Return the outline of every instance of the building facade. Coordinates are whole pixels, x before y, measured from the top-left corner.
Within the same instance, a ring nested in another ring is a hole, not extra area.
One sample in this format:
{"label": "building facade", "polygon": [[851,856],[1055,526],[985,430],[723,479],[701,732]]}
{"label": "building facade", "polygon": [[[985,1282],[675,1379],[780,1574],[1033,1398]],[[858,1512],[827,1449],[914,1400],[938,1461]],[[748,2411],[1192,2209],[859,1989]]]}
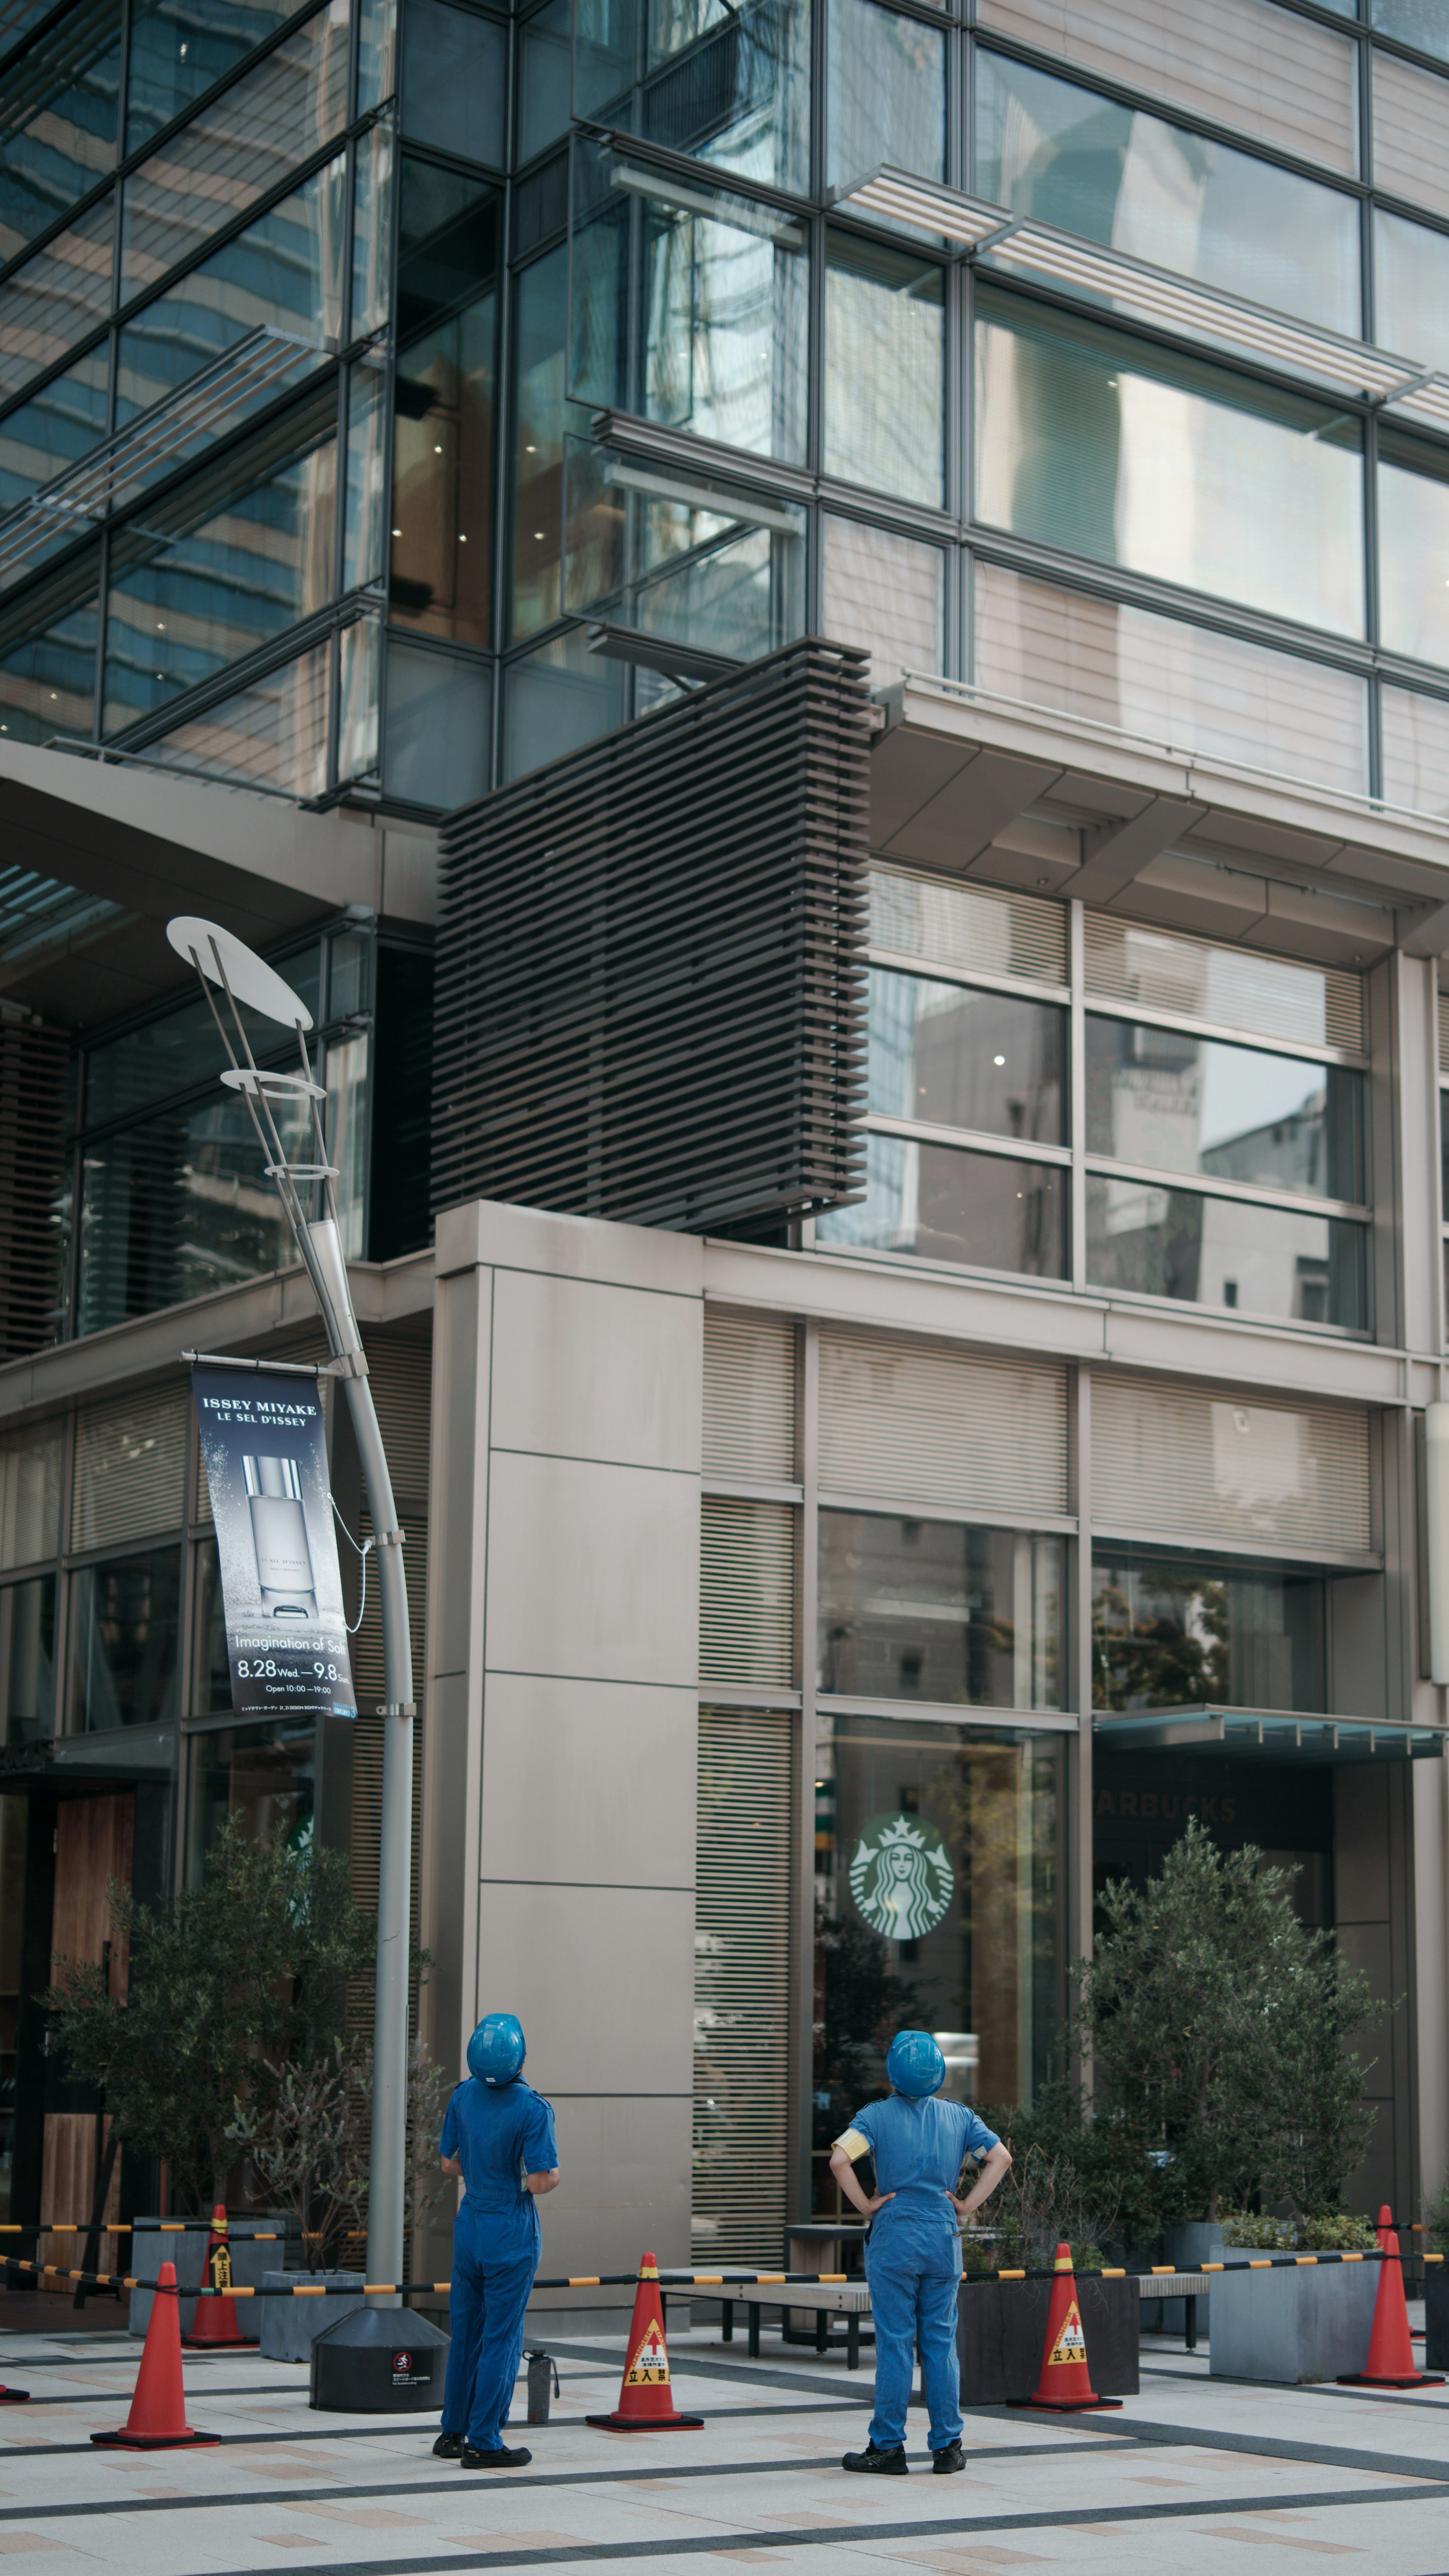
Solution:
{"label": "building facade", "polygon": [[[234,1724],[183,1349],[321,1356],[267,1181],[163,925],[201,911],[263,949],[315,1014],[353,1286],[406,1527],[420,1694],[415,1878],[432,2044],[448,2059],[490,2002],[520,2010],[578,2182],[549,2212],[561,2269],[765,2254],[831,2194],[822,2151],[903,2015],[946,2033],[954,2086],[1010,2105],[1060,2067],[1063,2006],[1104,1873],[1149,1874],[1189,1814],[1292,1865],[1297,1905],[1396,2006],[1365,2043],[1380,2117],[1356,2199],[1413,2214],[1449,2164],[1445,1714],[1429,1639],[1423,1416],[1445,1367],[1449,886],[1449,20],[1434,1],[850,0],[553,0],[509,15],[448,0],[320,0],[316,7],[76,0],[11,12],[0,56],[0,791],[9,828],[0,891],[0,2051],[12,2076],[11,2211],[69,2217],[93,2167],[96,2109],[47,2068],[36,1998],[54,1950],[100,1957],[108,1874],[159,1898],[199,1868],[222,1813],[348,1846],[364,1897],[376,1873],[378,1640],[363,1617],[356,1729]],[[334,1490],[360,1537],[366,1498],[338,1408]]]}

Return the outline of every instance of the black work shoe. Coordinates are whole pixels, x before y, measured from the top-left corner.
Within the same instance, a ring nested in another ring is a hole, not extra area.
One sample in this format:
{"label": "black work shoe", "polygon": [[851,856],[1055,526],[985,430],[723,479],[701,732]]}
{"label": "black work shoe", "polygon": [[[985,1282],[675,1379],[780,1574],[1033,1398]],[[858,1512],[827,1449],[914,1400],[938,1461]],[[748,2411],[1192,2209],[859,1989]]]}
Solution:
{"label": "black work shoe", "polygon": [[933,2454],[933,2474],[949,2474],[965,2471],[966,2465],[959,2438]]}
{"label": "black work shoe", "polygon": [[521,2468],[530,2464],[532,2455],[527,2448],[510,2449],[505,2447],[486,2450],[474,2448],[464,2441],[457,2454],[461,2467],[472,2470]]}
{"label": "black work shoe", "polygon": [[908,2474],[908,2466],[903,2445],[880,2450],[872,2440],[864,2452],[846,2452],[841,2465],[845,2470],[870,2474],[901,2476]]}
{"label": "black work shoe", "polygon": [[465,2446],[465,2436],[461,2434],[450,2434],[444,2430],[439,2436],[433,2447],[433,2456],[446,2460],[459,2458]]}

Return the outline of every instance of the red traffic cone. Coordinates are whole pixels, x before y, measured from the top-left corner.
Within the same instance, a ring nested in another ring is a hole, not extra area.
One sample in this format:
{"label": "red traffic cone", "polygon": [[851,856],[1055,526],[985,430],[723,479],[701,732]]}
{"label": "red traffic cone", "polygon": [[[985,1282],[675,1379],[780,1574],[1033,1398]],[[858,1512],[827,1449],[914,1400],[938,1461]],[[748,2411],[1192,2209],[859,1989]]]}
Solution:
{"label": "red traffic cone", "polygon": [[[189,2346],[214,2347],[244,2347],[234,2299],[227,2294],[198,2298],[191,2333],[183,2339]],[[203,2270],[203,2285],[215,2293],[229,2293],[232,2287],[227,2214],[223,2204],[214,2205]]]}
{"label": "red traffic cone", "polygon": [[1444,2384],[1443,2376],[1418,2371],[1414,2362],[1397,2234],[1389,2224],[1391,2212],[1386,2204],[1380,2208],[1377,2231],[1382,2256],[1365,2370],[1361,2373],[1339,2375],[1339,2384],[1384,2386],[1400,2388]]}
{"label": "red traffic cone", "polygon": [[196,2431],[186,2424],[175,2264],[163,2262],[160,2269],[132,2405],[124,2428],[92,2434],[93,2444],[143,2449],[216,2444],[220,2437]]}
{"label": "red traffic cone", "polygon": [[1054,2260],[1054,2274],[1038,2389],[1030,2400],[1010,2400],[1011,2404],[1068,2412],[1120,2407],[1122,2400],[1100,2397],[1092,2388],[1069,2245],[1059,2242]]}
{"label": "red traffic cone", "polygon": [[619,2404],[612,2414],[586,2416],[586,2422],[597,2427],[622,2430],[665,2429],[702,2429],[704,2419],[678,2413],[674,2408],[662,2314],[657,2263],[654,2253],[645,2251],[641,2262]]}

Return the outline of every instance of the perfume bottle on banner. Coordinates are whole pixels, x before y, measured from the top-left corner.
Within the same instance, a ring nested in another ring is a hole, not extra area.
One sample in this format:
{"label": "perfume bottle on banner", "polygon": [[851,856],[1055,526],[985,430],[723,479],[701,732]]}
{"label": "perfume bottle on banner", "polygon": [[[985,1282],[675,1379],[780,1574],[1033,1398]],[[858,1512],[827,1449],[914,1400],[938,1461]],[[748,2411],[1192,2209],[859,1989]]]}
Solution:
{"label": "perfume bottle on banner", "polygon": [[307,1536],[298,1461],[288,1456],[242,1455],[245,1490],[248,1497],[257,1570],[263,1612],[282,1622],[316,1621],[317,1611],[314,1576]]}

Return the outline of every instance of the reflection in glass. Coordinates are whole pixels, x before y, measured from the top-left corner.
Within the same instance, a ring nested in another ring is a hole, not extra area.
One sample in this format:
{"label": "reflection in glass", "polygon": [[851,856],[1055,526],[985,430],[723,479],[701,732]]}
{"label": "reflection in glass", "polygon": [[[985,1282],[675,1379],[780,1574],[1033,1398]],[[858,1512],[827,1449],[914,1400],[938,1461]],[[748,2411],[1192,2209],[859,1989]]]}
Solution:
{"label": "reflection in glass", "polygon": [[1066,1013],[1055,1006],[875,968],[869,973],[869,1111],[1046,1143],[1063,1143],[1063,1063]]}
{"label": "reflection in glass", "polygon": [[546,0],[546,4],[520,26],[518,52],[518,133],[516,161],[525,164],[569,129],[572,64],[572,0]]}
{"label": "reflection in glass", "polygon": [[56,1422],[10,1432],[0,1437],[0,1568],[8,1569],[36,1562],[55,1553],[59,1545],[62,1439],[63,1427]]}
{"label": "reflection in glass", "polygon": [[385,458],[387,383],[384,369],[364,361],[348,370],[346,491],[342,586],[344,592],[381,580],[385,558],[384,544],[386,487]]}
{"label": "reflection in glass", "polygon": [[993,202],[1224,291],[1357,337],[1361,327],[1359,201],[1092,91],[981,49],[976,56],[976,189]]}
{"label": "reflection in glass", "polygon": [[1443,232],[1376,207],[1373,216],[1375,316],[1375,340],[1379,345],[1440,368],[1449,363],[1449,237]]}
{"label": "reflection in glass", "polygon": [[776,514],[796,523],[791,529],[744,526],[717,513],[650,501],[639,511],[640,552],[662,556],[662,568],[637,588],[635,624],[647,632],[745,661],[758,658],[804,630],[805,513],[788,508]]}
{"label": "reflection in glass", "polygon": [[121,0],[100,0],[100,5],[69,9],[8,76],[5,107],[0,112],[0,262],[10,261],[115,165],[120,61]]}
{"label": "reflection in glass", "polygon": [[938,31],[869,0],[829,0],[828,25],[827,186],[844,190],[883,164],[941,182],[945,176],[945,39]]}
{"label": "reflection in glass", "polygon": [[625,720],[626,669],[617,659],[589,653],[582,630],[576,628],[551,639],[508,667],[504,677],[502,775],[505,780],[520,776],[613,730]]}
{"label": "reflection in glass", "polygon": [[485,647],[490,643],[492,492],[496,366],[497,297],[491,290],[410,348],[400,357],[394,401],[393,525],[389,598],[393,620],[454,640]]}
{"label": "reflection in glass", "polygon": [[944,660],[943,620],[946,560],[942,549],[831,513],[822,517],[824,606],[823,631],[835,641],[870,651],[872,688],[889,687],[908,670],[930,674],[941,670]]}
{"label": "reflection in glass", "polygon": [[810,0],[643,0],[579,0],[574,104],[576,116],[644,136],[655,143],[789,194],[808,191],[810,155]]}
{"label": "reflection in glass", "polygon": [[194,1551],[194,1612],[191,1691],[188,1706],[191,1714],[207,1715],[227,1712],[232,1704],[230,1668],[217,1541],[213,1538],[199,1542]]}
{"label": "reflection in glass", "polygon": [[1449,663],[1449,460],[1434,447],[1385,431],[1379,440],[1378,494],[1380,615],[1382,641],[1387,649],[1439,664]]}
{"label": "reflection in glass", "polygon": [[402,67],[402,131],[407,138],[437,147],[460,158],[502,168],[504,153],[504,116],[507,38],[505,29],[495,21],[446,5],[446,0],[409,0],[404,27]]}
{"label": "reflection in glass", "polygon": [[1063,1276],[1068,1176],[1063,1166],[969,1152],[875,1133],[867,1137],[867,1182],[865,1203],[832,1211],[816,1220],[816,1242],[915,1254],[922,1258],[1051,1278]]}
{"label": "reflection in glass", "polygon": [[1206,1703],[1263,1710],[1322,1711],[1325,1697],[1325,1579],[1321,1574],[1267,1566],[1211,1565],[1143,1556],[1143,1552],[1098,1541],[1094,1545],[1092,1575],[1092,1706],[1119,1711]]}
{"label": "reflection in glass", "polygon": [[[166,732],[147,741],[147,761],[279,791],[295,798],[319,797],[328,786],[332,647],[324,641]],[[348,628],[342,637],[344,670],[355,630]],[[359,621],[365,633],[371,621]]]}
{"label": "reflection in glass", "polygon": [[514,293],[512,635],[515,641],[551,622],[560,612],[565,349],[568,301],[568,249],[562,246],[522,271]]}
{"label": "reflection in glass", "polygon": [[1087,1260],[1089,1284],[1305,1323],[1367,1329],[1366,1229],[1356,1223],[1217,1198],[1132,1180],[1090,1175],[1086,1179]]}
{"label": "reflection in glass", "polygon": [[231,1095],[176,1109],[108,1139],[88,1141],[83,1158],[78,1329],[82,1335],[278,1268],[292,1258],[291,1237],[243,1104]]}
{"label": "reflection in glass", "polygon": [[[0,512],[8,511],[79,459],[106,434],[110,352],[104,347],[93,351],[0,422]],[[57,545],[73,541],[73,526],[64,523],[56,535]],[[42,557],[35,553],[26,560],[25,572],[32,570]]]}
{"label": "reflection in glass", "polygon": [[389,795],[404,803],[448,811],[483,793],[489,784],[492,677],[489,665],[451,655],[420,650],[393,641],[388,646],[384,774]]}
{"label": "reflection in glass", "polygon": [[330,386],[210,469],[201,471],[113,541],[106,648],[105,729],[118,730],[222,669],[325,604],[333,594],[336,481],[336,396]]}
{"label": "reflection in glass", "polygon": [[816,1948],[813,2170],[817,2211],[835,2213],[837,2197],[828,2151],[854,2112],[885,2091],[885,2055],[897,2028],[918,2027],[964,2035],[976,2045],[948,2052],[964,2061],[950,2091],[985,2105],[1025,2103],[1053,2071],[1061,2014],[1064,1787],[1059,1739],[843,1715],[818,1724],[815,1746]]}
{"label": "reflection in glass", "polygon": [[189,1738],[188,1883],[198,1885],[225,1821],[237,1818],[250,1839],[274,1844],[281,1839],[292,1852],[309,1850],[313,1831],[316,1778],[316,1738],[314,1722],[281,1720],[259,1725],[204,1731]]}
{"label": "reflection in glass", "polygon": [[381,120],[369,128],[355,146],[352,264],[349,331],[354,341],[379,332],[387,327],[391,307],[393,195],[395,159],[391,123]]}
{"label": "reflection in glass", "polygon": [[44,591],[27,595],[0,623],[0,738],[43,745],[54,735],[90,734],[93,726],[98,609],[96,590],[100,559],[97,550],[68,565]]}
{"label": "reflection in glass", "polygon": [[[342,329],[342,262],[345,233],[345,158],[341,155],[142,311],[118,336],[117,423],[122,425],[263,325],[312,341],[320,358],[324,339],[340,340]],[[275,385],[253,403],[275,400]],[[309,363],[302,351],[298,368]]]}
{"label": "reflection in glass", "polygon": [[1059,1707],[1062,1542],[1054,1537],[829,1510],[820,1513],[818,1688],[856,1697],[914,1698],[936,1703],[1027,1710]]}
{"label": "reflection in glass", "polygon": [[363,1033],[327,1048],[325,1078],[327,1093],[326,1116],[327,1158],[338,1170],[334,1186],[342,1248],[347,1259],[365,1258],[366,1173],[369,1073],[369,1038]]}
{"label": "reflection in glass", "polygon": [[0,1686],[4,1693],[0,1714],[4,1742],[11,1745],[50,1738],[56,1733],[56,1623],[57,1577],[52,1573],[0,1588]]}
{"label": "reflection in glass", "polygon": [[1354,1202],[1365,1200],[1364,1155],[1365,1077],[1354,1071],[1198,1038],[1186,1033],[1088,1014],[1086,1020],[1086,1141],[1089,1152],[1140,1165],[1251,1182],[1261,1186]]}
{"label": "reflection in glass", "polygon": [[175,1715],[179,1618],[179,1552],[174,1546],[79,1570],[71,1579],[72,1727],[92,1733],[120,1726],[164,1723]]}
{"label": "reflection in glass", "polygon": [[1367,13],[1375,30],[1441,59],[1449,60],[1449,24],[1440,0],[1369,0]]}
{"label": "reflection in glass", "polygon": [[55,364],[109,314],[111,302],[111,246],[115,193],[113,188],[23,264],[0,289],[0,397],[7,396]]}
{"label": "reflection in glass", "polygon": [[1050,317],[984,285],[977,294],[977,513],[983,520],[1038,541],[1333,631],[1356,634],[1363,630],[1361,439],[1357,424],[1295,395],[1271,392],[1197,361],[1153,352],[1094,323]]}
{"label": "reflection in glass", "polygon": [[943,374],[944,328],[943,273],[934,263],[836,232],[829,236],[826,294],[825,458],[827,473],[936,507],[943,499]]}
{"label": "reflection in glass", "polygon": [[[86,1052],[84,1118],[91,1125],[130,1114],[173,1092],[214,1081],[227,1059],[209,1005],[200,996],[133,1029],[89,1048]],[[318,1009],[319,951],[315,939],[300,950],[273,954],[270,961],[315,1017]],[[265,1063],[276,1046],[276,1027],[242,1003],[241,1018],[257,1061]]]}
{"label": "reflection in glass", "polygon": [[131,0],[127,95],[127,152],[133,152],[194,102],[297,11],[301,0],[214,0]]}

